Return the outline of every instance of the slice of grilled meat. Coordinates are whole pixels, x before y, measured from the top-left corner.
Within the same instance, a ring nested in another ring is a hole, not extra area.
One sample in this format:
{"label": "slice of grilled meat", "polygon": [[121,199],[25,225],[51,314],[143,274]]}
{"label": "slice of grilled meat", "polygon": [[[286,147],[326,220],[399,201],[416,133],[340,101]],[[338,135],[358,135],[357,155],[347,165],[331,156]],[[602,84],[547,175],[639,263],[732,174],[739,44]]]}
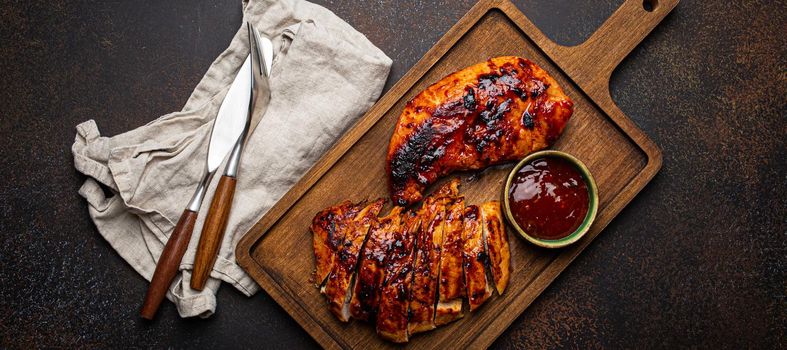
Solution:
{"label": "slice of grilled meat", "polygon": [[453,321],[462,317],[462,298],[465,294],[465,286],[463,272],[463,241],[462,237],[464,228],[463,218],[465,207],[463,198],[457,198],[447,210],[447,217],[444,232],[440,264],[439,291],[439,296],[436,308],[435,324],[439,326]]}
{"label": "slice of grilled meat", "polygon": [[329,207],[319,212],[313,219],[310,229],[313,234],[313,249],[315,257],[315,263],[316,267],[314,280],[321,286],[326,280],[334,265],[338,251],[343,242],[348,226],[352,220],[365,203],[354,205],[349,201],[345,201],[337,205]]}
{"label": "slice of grilled meat", "polygon": [[413,280],[410,297],[410,316],[408,326],[409,335],[434,329],[435,301],[437,296],[441,249],[446,206],[458,193],[458,179],[455,179],[425,199],[419,213],[421,220],[421,230],[416,242]]}
{"label": "slice of grilled meat", "polygon": [[[454,178],[449,181],[443,184],[432,196],[435,200],[447,197],[453,198],[459,196],[459,192],[460,178]],[[425,204],[429,203],[426,199],[424,202]]]}
{"label": "slice of grilled meat", "polygon": [[400,116],[389,144],[386,163],[391,196],[395,204],[404,206],[421,200],[423,191],[440,177],[458,170],[481,169],[491,165],[522,158],[527,154],[551,146],[560,135],[573,112],[573,103],[549,74],[529,60],[519,57],[507,56],[494,58],[453,73],[430,86],[407,103]]}
{"label": "slice of grilled meat", "polygon": [[503,293],[509,281],[510,275],[510,255],[508,239],[502,219],[500,205],[499,201],[490,201],[479,206],[481,215],[481,220],[483,228],[483,234],[486,245],[489,265],[498,295]]}
{"label": "slice of grilled meat", "polygon": [[384,204],[385,199],[379,199],[364,207],[351,221],[344,239],[344,243],[339,250],[332,270],[326,282],[321,291],[328,299],[330,311],[342,322],[349,322],[350,314],[349,306],[352,290],[352,283],[354,279],[359,255],[370,227],[376,220],[378,215]]}
{"label": "slice of grilled meat", "polygon": [[463,254],[463,259],[465,282],[467,296],[471,312],[475,310],[487,300],[492,294],[492,288],[487,278],[485,267],[487,259],[487,254],[484,248],[483,235],[481,223],[480,211],[478,207],[473,205],[466,208],[464,213]]}
{"label": "slice of grilled meat", "polygon": [[419,235],[420,227],[420,218],[416,212],[408,211],[404,216],[400,230],[395,232],[391,247],[385,260],[385,275],[380,295],[378,314],[376,321],[378,335],[390,341],[399,343],[408,341],[408,313],[410,289],[412,278],[415,238]]}
{"label": "slice of grilled meat", "polygon": [[422,230],[417,242],[416,255],[414,264],[413,281],[410,298],[410,316],[408,327],[409,335],[430,330],[435,328],[434,319],[434,303],[437,293],[438,284],[440,247],[442,239],[445,210],[439,210],[426,230]]}
{"label": "slice of grilled meat", "polygon": [[394,233],[400,231],[402,207],[394,207],[388,215],[377,219],[370,228],[367,240],[360,255],[360,259],[350,304],[350,312],[352,317],[359,320],[374,321],[376,313],[378,309],[380,293],[385,273],[385,260],[394,238]]}

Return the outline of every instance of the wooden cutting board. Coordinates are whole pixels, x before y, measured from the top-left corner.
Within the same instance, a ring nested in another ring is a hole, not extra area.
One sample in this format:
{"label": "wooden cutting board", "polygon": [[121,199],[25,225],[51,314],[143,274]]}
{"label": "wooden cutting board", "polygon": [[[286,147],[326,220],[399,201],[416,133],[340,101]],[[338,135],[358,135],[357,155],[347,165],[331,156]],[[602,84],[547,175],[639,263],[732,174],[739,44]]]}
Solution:
{"label": "wooden cutting board", "polygon": [[[514,55],[529,58],[551,74],[575,102],[575,111],[562,136],[553,148],[573,154],[589,167],[599,186],[600,200],[598,216],[589,233],[580,242],[560,250],[547,250],[535,247],[516,235],[512,227],[507,229],[511,246],[512,278],[503,296],[493,297],[479,310],[454,323],[413,337],[408,346],[414,348],[481,348],[489,346],[604,228],[656,174],[662,163],[661,151],[612,101],[608,87],[611,74],[615,67],[677,4],[678,0],[652,0],[652,12],[643,9],[643,0],[627,0],[585,43],[571,47],[560,46],[549,40],[509,1],[483,0],[475,6],[362,118],[316,164],[240,241],[236,251],[237,262],[317,341],[326,348],[382,348],[395,346],[378,338],[373,325],[361,322],[341,323],[329,312],[325,301],[311,279],[314,263],[309,225],[317,211],[346,199],[357,201],[388,196],[384,166],[389,139],[405,103],[425,88],[450,73],[495,56]],[[505,177],[513,164],[488,169],[482,172],[462,174],[462,191],[470,205],[500,198]]]}

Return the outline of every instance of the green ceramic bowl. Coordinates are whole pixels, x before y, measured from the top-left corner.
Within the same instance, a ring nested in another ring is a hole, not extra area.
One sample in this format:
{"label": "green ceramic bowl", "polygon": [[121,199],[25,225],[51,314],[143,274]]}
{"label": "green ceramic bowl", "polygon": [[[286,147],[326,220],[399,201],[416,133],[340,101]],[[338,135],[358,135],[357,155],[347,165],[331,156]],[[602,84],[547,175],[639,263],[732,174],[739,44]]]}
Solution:
{"label": "green ceramic bowl", "polygon": [[[590,172],[584,164],[573,156],[563,152],[551,150],[546,150],[533,153],[524,158],[512,169],[507,178],[502,195],[503,208],[508,221],[523,238],[538,246],[546,248],[561,248],[576,242],[588,232],[596,216],[598,208],[598,191],[597,186]],[[587,186],[589,193],[589,202],[588,211],[583,221],[575,231],[567,236],[556,240],[550,240],[538,238],[530,235],[522,229],[514,219],[510,209],[509,197],[509,193],[512,182],[517,172],[525,165],[536,159],[550,157],[555,157],[564,159],[574,166],[582,176]]]}

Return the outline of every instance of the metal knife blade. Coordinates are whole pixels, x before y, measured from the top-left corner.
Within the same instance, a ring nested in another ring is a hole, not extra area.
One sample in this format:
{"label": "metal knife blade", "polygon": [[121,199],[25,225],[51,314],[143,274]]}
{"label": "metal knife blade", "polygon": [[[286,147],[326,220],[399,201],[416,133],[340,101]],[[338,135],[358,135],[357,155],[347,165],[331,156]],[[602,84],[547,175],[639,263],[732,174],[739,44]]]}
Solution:
{"label": "metal knife blade", "polygon": [[251,97],[251,59],[247,57],[236,76],[219,109],[218,114],[214,122],[209,146],[207,162],[207,170],[209,173],[215,171],[229,152],[230,152],[245,128],[249,115],[248,104]]}

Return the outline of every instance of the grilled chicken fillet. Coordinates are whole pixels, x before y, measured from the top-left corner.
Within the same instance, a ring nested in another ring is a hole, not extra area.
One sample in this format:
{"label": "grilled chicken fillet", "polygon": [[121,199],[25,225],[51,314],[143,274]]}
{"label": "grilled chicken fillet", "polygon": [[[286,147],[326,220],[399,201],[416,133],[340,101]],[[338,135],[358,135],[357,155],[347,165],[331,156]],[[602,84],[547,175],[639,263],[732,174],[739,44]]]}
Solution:
{"label": "grilled chicken fillet", "polygon": [[350,317],[375,323],[378,335],[387,340],[398,343],[407,342],[413,334],[430,330],[463,317],[463,300],[467,298],[470,312],[476,310],[497,290],[498,294],[503,293],[508,283],[510,272],[510,251],[498,201],[491,201],[478,206],[466,206],[464,196],[459,194],[459,179],[448,181],[426,199],[418,210],[395,206],[384,218],[378,216],[386,200],[379,199],[371,203],[363,202],[356,204],[346,201],[319,212],[312,222],[316,263],[321,274],[327,268],[327,278],[323,279],[320,290],[328,301],[329,310],[342,322],[348,322]]}
{"label": "grilled chicken fillet", "polygon": [[349,322],[350,314],[349,306],[352,289],[352,283],[354,279],[359,255],[370,227],[372,223],[376,221],[378,215],[384,203],[384,199],[378,199],[361,210],[351,222],[345,235],[344,242],[338,252],[331,272],[321,292],[328,298],[330,311],[342,322]]}
{"label": "grilled chicken fillet", "polygon": [[487,259],[487,254],[485,250],[483,239],[483,234],[481,224],[480,209],[476,206],[468,206],[465,210],[464,214],[463,257],[465,283],[467,296],[471,312],[475,310],[487,300],[492,294],[492,288],[486,276],[485,264]]}
{"label": "grilled chicken fillet", "polygon": [[486,244],[489,262],[489,268],[493,277],[496,289],[498,294],[502,294],[507,286],[510,275],[510,256],[509,245],[503,225],[499,201],[490,201],[479,206],[481,215],[481,219],[483,230],[483,234]]}
{"label": "grilled chicken fillet", "polygon": [[344,240],[344,237],[351,221],[363,206],[363,204],[355,205],[349,201],[345,201],[337,205],[325,209],[321,211],[314,217],[310,229],[313,234],[313,247],[316,268],[315,275],[315,280],[320,286],[325,282],[334,265],[338,251]]}
{"label": "grilled chicken fillet", "polygon": [[378,309],[380,292],[385,272],[385,262],[388,251],[393,241],[394,233],[400,230],[402,207],[396,207],[386,216],[378,219],[370,228],[367,240],[361,254],[355,283],[350,303],[350,313],[353,318],[361,320],[373,321]]}
{"label": "grilled chicken fillet", "polygon": [[426,198],[419,212],[421,220],[421,230],[416,242],[414,268],[410,299],[410,314],[408,326],[409,335],[434,329],[435,301],[437,296],[441,249],[446,206],[452,199],[458,195],[458,179],[454,179],[442,187],[435,193]]}
{"label": "grilled chicken fillet", "polygon": [[400,230],[394,232],[394,238],[385,261],[385,277],[380,291],[379,308],[376,323],[378,335],[393,342],[399,343],[408,341],[408,316],[409,298],[412,278],[413,262],[413,257],[415,238],[420,232],[420,219],[415,212],[407,212],[404,216]]}
{"label": "grilled chicken fillet", "polygon": [[409,101],[400,116],[390,141],[387,157],[387,170],[391,195],[395,204],[405,206],[421,200],[426,187],[441,177],[458,170],[473,170],[521,158],[527,154],[547,147],[556,141],[573,112],[573,103],[548,73],[527,59],[511,56],[494,58],[453,73],[432,85]]}
{"label": "grilled chicken fillet", "polygon": [[465,286],[463,272],[463,241],[462,237],[464,228],[463,221],[465,206],[463,198],[459,198],[448,208],[446,222],[443,237],[443,242],[440,266],[439,289],[439,296],[436,308],[435,324],[439,326],[453,321],[462,317],[462,298],[465,294]]}

